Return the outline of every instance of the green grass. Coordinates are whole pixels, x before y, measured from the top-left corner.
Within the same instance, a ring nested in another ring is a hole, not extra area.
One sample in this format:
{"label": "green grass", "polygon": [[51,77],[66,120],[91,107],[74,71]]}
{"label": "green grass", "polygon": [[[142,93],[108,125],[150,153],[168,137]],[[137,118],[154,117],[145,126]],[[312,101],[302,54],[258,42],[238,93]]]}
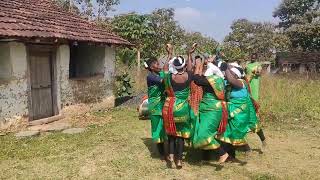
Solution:
{"label": "green grass", "polygon": [[[256,135],[249,135],[249,142],[254,150],[248,157],[239,152],[239,159],[247,163],[239,164],[227,163],[223,166],[219,166],[215,161],[205,163],[201,161],[201,153],[196,150],[189,150],[184,161],[184,168],[180,170],[167,169],[165,163],[159,160],[156,150],[150,139],[150,122],[138,120],[136,110],[132,108],[120,108],[90,113],[98,119],[105,118],[107,122],[89,126],[84,133],[73,135],[68,135],[60,133],[44,134],[38,137],[23,139],[16,139],[12,134],[0,137],[0,179],[256,179],[260,180],[283,179],[320,179],[319,171],[320,151],[319,140],[320,134],[319,118],[315,111],[319,110],[320,105],[316,98],[319,98],[319,82],[288,79],[277,77],[264,77],[263,82],[264,88],[262,92],[262,114],[264,118],[265,132],[268,139],[268,147],[263,154],[259,154],[260,144]],[[299,93],[306,96],[301,97]]]}
{"label": "green grass", "polygon": [[298,128],[304,126],[310,126],[312,127],[320,125],[320,80],[307,80],[307,79],[289,76],[266,76],[262,79],[261,98],[261,112],[263,120],[278,126],[290,128]]}

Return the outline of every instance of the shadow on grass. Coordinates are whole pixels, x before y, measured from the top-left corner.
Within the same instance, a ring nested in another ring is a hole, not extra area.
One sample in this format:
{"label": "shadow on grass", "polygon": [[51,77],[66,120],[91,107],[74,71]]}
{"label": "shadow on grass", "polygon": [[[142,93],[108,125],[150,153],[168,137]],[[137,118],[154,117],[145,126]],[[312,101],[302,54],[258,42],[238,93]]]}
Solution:
{"label": "shadow on grass", "polygon": [[155,144],[153,143],[151,138],[141,138],[141,139],[145,145],[148,149],[150,153],[150,157],[154,159],[159,159],[161,158],[159,152],[158,153],[157,148]]}
{"label": "shadow on grass", "polygon": [[252,151],[257,152],[260,154],[263,154],[263,151],[260,149],[252,149]]}
{"label": "shadow on grass", "polygon": [[190,165],[195,166],[211,166],[215,168],[215,171],[220,171],[222,170],[224,166],[216,163],[211,162],[212,160],[216,161],[218,160],[218,156],[214,153],[212,152],[206,153],[205,161],[202,159],[204,159],[204,155],[202,150],[190,148],[191,147],[186,147],[185,150],[187,152],[185,156],[185,161],[189,163]]}
{"label": "shadow on grass", "polygon": [[117,107],[123,104],[133,98],[132,96],[126,96],[122,97],[119,97],[115,99],[115,106]]}
{"label": "shadow on grass", "polygon": [[[220,171],[224,168],[224,164],[218,164],[217,162],[219,158],[219,156],[215,153],[213,151],[209,152],[204,161],[203,151],[198,149],[196,149],[189,147],[185,147],[184,156],[184,161],[188,163],[193,166],[200,166],[198,167],[205,166],[211,166],[215,168],[215,171]],[[150,152],[150,157],[154,159],[161,159],[160,155],[158,152],[156,145],[153,143],[151,138],[141,138],[141,139]],[[240,164],[238,165],[243,166],[247,164],[247,162],[239,160],[240,159],[235,159],[229,162]],[[211,162],[214,161],[216,162]]]}

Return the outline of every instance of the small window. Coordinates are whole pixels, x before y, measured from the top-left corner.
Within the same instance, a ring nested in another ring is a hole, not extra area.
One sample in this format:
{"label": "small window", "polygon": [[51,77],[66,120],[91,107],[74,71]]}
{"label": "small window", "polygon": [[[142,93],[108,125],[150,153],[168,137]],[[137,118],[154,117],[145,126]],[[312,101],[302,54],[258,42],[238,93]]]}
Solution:
{"label": "small window", "polygon": [[8,43],[0,43],[0,82],[3,81],[9,80],[12,76],[12,67],[10,59],[10,48]]}
{"label": "small window", "polygon": [[70,56],[69,77],[72,79],[78,79],[102,76],[104,75],[104,66],[105,52],[105,48],[102,46],[98,46],[82,44],[78,44],[76,45],[74,44],[70,46]]}

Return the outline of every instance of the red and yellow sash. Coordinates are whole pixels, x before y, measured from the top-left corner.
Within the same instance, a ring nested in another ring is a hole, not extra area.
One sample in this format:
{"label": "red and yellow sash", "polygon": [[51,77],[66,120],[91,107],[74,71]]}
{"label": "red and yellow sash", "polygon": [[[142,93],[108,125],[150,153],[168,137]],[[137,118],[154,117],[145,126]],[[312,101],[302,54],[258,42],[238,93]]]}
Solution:
{"label": "red and yellow sash", "polygon": [[171,85],[171,81],[170,74],[166,72],[164,80],[165,87],[165,91],[167,95],[167,97],[164,104],[162,112],[164,123],[165,130],[167,134],[167,135],[176,136],[176,128],[174,118],[174,113],[175,95],[173,89]]}
{"label": "red and yellow sash", "polygon": [[197,85],[196,85],[194,81],[192,81],[191,86],[190,104],[190,105],[192,109],[196,116],[197,114],[198,116],[199,110],[199,106],[203,96],[203,91],[202,87],[201,87]]}
{"label": "red and yellow sash", "polygon": [[[227,107],[225,99],[224,81],[222,78],[215,76],[208,76],[207,79],[209,83],[213,89],[218,99],[221,100],[222,110],[222,117],[219,125],[218,132],[220,134],[224,133],[226,129],[228,122],[228,114]],[[217,82],[219,80],[222,82]]]}

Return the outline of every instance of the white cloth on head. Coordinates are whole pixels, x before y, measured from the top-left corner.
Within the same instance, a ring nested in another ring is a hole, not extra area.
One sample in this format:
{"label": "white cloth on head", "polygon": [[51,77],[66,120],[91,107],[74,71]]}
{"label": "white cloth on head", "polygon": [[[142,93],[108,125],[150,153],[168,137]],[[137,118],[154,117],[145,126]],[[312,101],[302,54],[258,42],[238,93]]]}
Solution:
{"label": "white cloth on head", "polygon": [[238,63],[234,62],[232,63],[230,63],[228,64],[234,67],[242,68]]}
{"label": "white cloth on head", "polygon": [[173,64],[173,62],[175,58],[174,58],[170,60],[169,63],[169,72],[172,74],[177,74],[178,72],[175,68]]}
{"label": "white cloth on head", "polygon": [[241,74],[240,70],[234,67],[230,69],[231,71],[235,73],[238,77],[238,78],[242,78],[243,76],[243,74]]}
{"label": "white cloth on head", "polygon": [[149,68],[148,64],[145,62],[144,61],[144,66],[145,68]]}
{"label": "white cloth on head", "polygon": [[208,63],[207,65],[207,69],[205,73],[204,72],[204,76],[207,76],[216,75],[222,78],[224,78],[224,75],[218,67],[212,63]]}
{"label": "white cloth on head", "polygon": [[[169,61],[169,72],[173,74],[177,74],[179,69],[181,69],[185,67],[186,63],[186,61],[180,57],[175,57]],[[177,59],[178,59],[180,64],[182,65],[176,66],[174,65],[174,61]]]}
{"label": "white cloth on head", "polygon": [[235,73],[238,77],[239,78],[243,78],[245,75],[244,70],[242,74],[239,69],[236,68],[241,68],[242,70],[242,67],[236,62],[232,62],[234,63],[230,63],[228,64],[234,67],[230,69],[231,71]]}
{"label": "white cloth on head", "polygon": [[177,60],[179,61],[180,65],[175,65],[173,64],[174,67],[176,67],[174,68],[178,70],[184,68],[186,64],[186,62],[182,57],[178,56],[179,57],[175,57],[174,60],[174,61]]}

